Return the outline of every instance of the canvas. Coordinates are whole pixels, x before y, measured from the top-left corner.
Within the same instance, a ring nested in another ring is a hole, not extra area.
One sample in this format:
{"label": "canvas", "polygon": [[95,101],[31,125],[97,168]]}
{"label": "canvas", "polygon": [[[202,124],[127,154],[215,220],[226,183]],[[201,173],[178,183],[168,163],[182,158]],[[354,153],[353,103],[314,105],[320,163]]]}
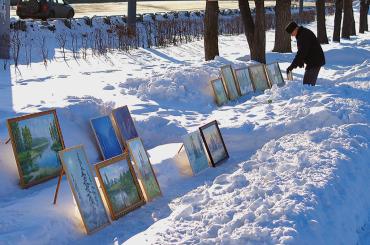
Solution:
{"label": "canvas", "polygon": [[254,90],[257,91],[263,92],[265,90],[270,88],[270,87],[263,64],[258,64],[260,65],[248,66],[250,77],[254,86]]}
{"label": "canvas", "polygon": [[123,106],[112,111],[112,115],[113,121],[114,121],[120,135],[122,142],[123,143],[128,140],[139,137],[138,136],[138,134],[134,124],[134,122],[132,118],[129,110],[127,106]]}
{"label": "canvas", "polygon": [[56,113],[55,109],[43,112],[37,113],[10,119],[7,122],[8,129],[20,177],[20,183],[23,189],[55,177],[60,174],[61,168],[61,164],[58,155],[58,151],[64,149],[64,144]]}
{"label": "canvas", "polygon": [[200,128],[200,130],[201,134],[207,150],[209,156],[213,167],[217,164],[226,159],[230,157],[229,156],[224,142],[220,131],[218,125],[217,121],[214,121]]}
{"label": "canvas", "polygon": [[225,85],[229,99],[232,100],[233,100],[239,97],[238,91],[237,90],[236,83],[232,68],[230,65],[225,66],[221,67],[221,75]]}
{"label": "canvas", "polygon": [[227,102],[228,100],[226,93],[225,88],[221,79],[220,78],[211,81],[212,86],[215,96],[217,105],[220,106]]}
{"label": "canvas", "polygon": [[115,132],[111,121],[109,116],[105,116],[97,118],[91,120],[91,125],[97,140],[99,147],[100,150],[105,160],[119,155],[123,153],[122,149]]}
{"label": "canvas", "polygon": [[208,163],[208,159],[204,149],[203,145],[199,131],[196,131],[184,136],[183,137],[184,147],[189,160],[189,161],[193,174],[196,174],[209,167]]}
{"label": "canvas", "polygon": [[147,201],[149,201],[158,196],[161,195],[161,191],[153,169],[145,149],[140,138],[135,138],[127,142],[133,160],[135,164],[136,170],[144,190],[144,194]]}
{"label": "canvas", "polygon": [[111,214],[112,219],[115,219],[144,204],[143,197],[138,183],[127,154],[126,154],[101,162],[95,166],[98,177]]}
{"label": "canvas", "polygon": [[285,82],[281,73],[281,71],[278,63],[277,62],[270,64],[266,65],[266,70],[270,83],[271,86],[275,84],[280,87],[285,85]]}
{"label": "canvas", "polygon": [[59,152],[60,157],[68,180],[85,226],[87,233],[91,233],[104,227],[110,223],[109,218],[106,212],[96,184],[90,164],[88,162],[83,146],[79,146],[71,148]]}
{"label": "canvas", "polygon": [[249,73],[248,68],[242,68],[240,69],[236,69],[235,71],[235,75],[237,82],[239,90],[239,92],[242,96],[245,95],[250,92],[253,92],[254,90],[251,79]]}

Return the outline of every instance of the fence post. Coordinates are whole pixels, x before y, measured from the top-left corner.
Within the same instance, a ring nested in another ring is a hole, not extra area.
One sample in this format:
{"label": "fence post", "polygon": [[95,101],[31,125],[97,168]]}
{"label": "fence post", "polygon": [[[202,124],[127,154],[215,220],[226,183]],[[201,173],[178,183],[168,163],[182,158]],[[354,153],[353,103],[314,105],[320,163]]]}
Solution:
{"label": "fence post", "polygon": [[9,41],[10,33],[10,0],[0,0],[0,58],[3,59],[9,59],[9,49],[10,45]]}

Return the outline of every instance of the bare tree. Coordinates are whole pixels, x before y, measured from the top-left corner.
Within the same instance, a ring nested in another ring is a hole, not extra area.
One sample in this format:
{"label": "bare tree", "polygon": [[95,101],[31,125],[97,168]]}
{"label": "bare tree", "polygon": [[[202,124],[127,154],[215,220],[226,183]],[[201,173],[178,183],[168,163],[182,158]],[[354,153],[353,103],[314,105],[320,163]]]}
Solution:
{"label": "bare tree", "polygon": [[359,31],[360,33],[364,33],[365,32],[365,28],[367,20],[368,6],[367,0],[360,0],[360,16],[359,27]]}
{"label": "bare tree", "polygon": [[328,40],[326,28],[325,9],[325,0],[316,0],[316,4],[317,20],[317,32],[318,36],[317,37],[320,43],[323,44],[327,44],[329,43]]}
{"label": "bare tree", "polygon": [[342,38],[349,39],[351,35],[352,21],[352,0],[343,0],[343,17],[342,34]]}
{"label": "bare tree", "polygon": [[273,51],[275,52],[286,53],[292,52],[291,47],[291,39],[290,35],[285,31],[286,24],[287,26],[291,20],[291,0],[276,0],[275,15],[275,42]]}
{"label": "bare tree", "polygon": [[340,42],[341,24],[342,20],[343,4],[343,0],[336,0],[335,3],[335,14],[334,23],[333,40],[335,42]]}
{"label": "bare tree", "polygon": [[211,1],[207,0],[206,2],[206,6],[204,22],[205,29],[204,32],[204,42],[205,56],[205,60],[212,60],[216,57],[215,56],[219,55],[218,40],[218,20],[219,8],[218,1]]}
{"label": "bare tree", "polygon": [[255,0],[256,11],[255,12],[255,20],[253,20],[252,14],[250,9],[249,2],[244,0],[238,0],[240,10],[243,24],[244,24],[245,32],[250,50],[251,59],[262,63],[266,63],[266,44],[265,21],[265,16],[264,1],[259,0]]}
{"label": "bare tree", "polygon": [[56,38],[60,48],[62,52],[64,61],[66,62],[66,54],[65,49],[67,41],[67,34],[64,32],[60,34],[57,34]]}
{"label": "bare tree", "polygon": [[302,14],[303,12],[304,4],[304,0],[299,0],[299,14]]}
{"label": "bare tree", "polygon": [[[351,24],[351,35],[356,35],[356,24],[354,16],[353,6],[352,6],[351,11],[351,21],[352,19]],[[353,3],[351,4],[353,5]]]}
{"label": "bare tree", "polygon": [[42,35],[44,36],[41,36],[40,50],[43,60],[43,62],[46,69],[47,66],[47,62],[49,53],[48,52],[47,40],[46,36]]}

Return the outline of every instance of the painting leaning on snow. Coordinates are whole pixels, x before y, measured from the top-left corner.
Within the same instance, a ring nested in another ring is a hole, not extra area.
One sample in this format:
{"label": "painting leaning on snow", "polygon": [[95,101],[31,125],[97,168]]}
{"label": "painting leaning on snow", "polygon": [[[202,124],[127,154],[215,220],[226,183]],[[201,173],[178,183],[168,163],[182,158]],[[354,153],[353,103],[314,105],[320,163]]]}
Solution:
{"label": "painting leaning on snow", "polygon": [[208,160],[207,156],[204,149],[201,137],[199,131],[196,131],[184,136],[183,135],[183,139],[185,150],[187,154],[188,158],[193,174],[196,174],[209,167]]}
{"label": "painting leaning on snow", "polygon": [[77,203],[85,228],[88,234],[96,231],[104,227],[110,223],[109,219],[104,206],[97,187],[90,164],[88,162],[83,146],[78,146],[58,152],[60,156],[63,166],[63,168],[66,174],[75,199]]}
{"label": "painting leaning on snow", "polygon": [[269,64],[265,66],[269,81],[271,86],[274,84],[278,85],[280,87],[285,85],[285,82],[281,73],[281,70],[278,63],[276,61],[275,63]]}
{"label": "painting leaning on snow", "polygon": [[231,65],[229,65],[221,67],[221,73],[222,79],[225,84],[225,85],[229,99],[232,100],[237,99],[239,96],[236,85],[236,83],[235,79]]}
{"label": "painting leaning on snow", "polygon": [[225,160],[230,157],[229,156],[224,142],[220,131],[218,125],[217,121],[214,121],[210,123],[201,127],[200,130],[201,134],[207,150],[209,156],[213,167],[215,167],[217,163],[219,163],[224,160]]}
{"label": "painting leaning on snow", "polygon": [[126,154],[102,162],[96,165],[95,168],[104,193],[105,198],[108,204],[112,219],[116,219],[145,203],[138,183],[127,154]]}
{"label": "painting leaning on snow", "polygon": [[211,83],[215,96],[216,102],[218,106],[220,106],[227,102],[228,100],[225,89],[224,85],[221,79],[219,77],[218,79],[212,80]]}
{"label": "painting leaning on snow", "polygon": [[132,118],[129,110],[127,106],[123,106],[112,111],[112,116],[120,134],[122,142],[133,139],[138,137],[138,134]]}
{"label": "painting leaning on snow", "polygon": [[144,147],[140,138],[135,138],[127,142],[133,160],[135,164],[135,169],[141,181],[144,190],[144,194],[147,201],[149,201],[158,196],[161,195],[161,191],[158,182],[146,151]]}
{"label": "painting leaning on snow", "polygon": [[42,182],[55,177],[60,174],[61,168],[61,164],[59,159],[58,152],[64,148],[64,144],[57,117],[55,109],[47,111],[23,116],[8,120],[8,129],[11,140],[20,178],[20,185],[25,188]]}
{"label": "painting leaning on snow", "polygon": [[115,132],[111,121],[109,116],[104,116],[102,117],[96,118],[91,120],[91,124],[98,143],[99,144],[99,148],[105,160],[119,155],[123,153],[122,149],[119,142]]}
{"label": "painting leaning on snow", "polygon": [[249,72],[254,88],[255,91],[263,92],[265,90],[270,88],[270,87],[266,73],[263,64],[259,64],[257,65],[249,66],[248,68]]}
{"label": "painting leaning on snow", "polygon": [[248,68],[240,68],[242,69],[237,69],[234,71],[238,86],[240,94],[243,96],[250,92],[253,92],[254,90],[251,79],[249,73]]}

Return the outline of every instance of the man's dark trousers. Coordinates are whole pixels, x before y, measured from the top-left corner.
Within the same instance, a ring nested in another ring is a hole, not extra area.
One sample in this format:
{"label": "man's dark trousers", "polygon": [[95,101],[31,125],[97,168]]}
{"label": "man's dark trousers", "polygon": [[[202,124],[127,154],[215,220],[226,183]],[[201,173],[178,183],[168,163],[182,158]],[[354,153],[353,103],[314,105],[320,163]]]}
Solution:
{"label": "man's dark trousers", "polygon": [[306,84],[314,86],[316,85],[316,83],[320,69],[322,68],[320,67],[314,67],[312,68],[306,69],[303,80],[303,84]]}

